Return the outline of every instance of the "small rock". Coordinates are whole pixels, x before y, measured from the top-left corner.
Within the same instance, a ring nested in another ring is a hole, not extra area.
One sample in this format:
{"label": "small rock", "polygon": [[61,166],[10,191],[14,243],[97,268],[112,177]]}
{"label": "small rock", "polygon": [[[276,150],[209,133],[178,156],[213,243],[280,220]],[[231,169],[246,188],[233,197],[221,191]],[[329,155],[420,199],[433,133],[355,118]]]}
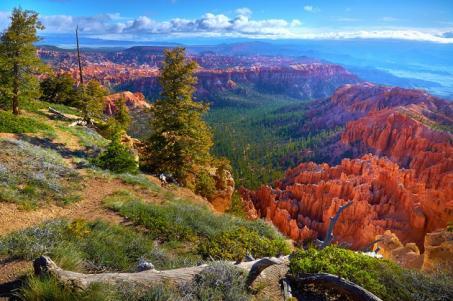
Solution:
{"label": "small rock", "polygon": [[143,258],[140,258],[140,259],[137,265],[137,271],[141,272],[142,271],[151,270],[155,269],[154,265],[150,262]]}

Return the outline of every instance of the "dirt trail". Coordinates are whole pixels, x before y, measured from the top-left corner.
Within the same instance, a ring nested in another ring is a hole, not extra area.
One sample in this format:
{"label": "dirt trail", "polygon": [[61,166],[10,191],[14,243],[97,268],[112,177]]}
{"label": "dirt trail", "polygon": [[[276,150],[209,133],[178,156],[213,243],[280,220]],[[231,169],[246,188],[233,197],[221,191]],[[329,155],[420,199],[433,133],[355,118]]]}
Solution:
{"label": "dirt trail", "polygon": [[47,205],[43,208],[29,211],[21,210],[16,204],[0,202],[0,236],[35,225],[39,224],[47,220],[59,218],[81,218],[89,220],[101,219],[113,223],[120,223],[124,219],[111,211],[103,207],[102,200],[108,195],[120,190],[128,190],[135,193],[145,201],[152,202],[156,202],[160,200],[150,191],[146,191],[131,185],[125,184],[121,181],[116,179],[110,180],[96,178],[92,179],[88,178],[85,183],[85,187],[82,193],[82,199],[76,203],[63,207],[51,204]]}

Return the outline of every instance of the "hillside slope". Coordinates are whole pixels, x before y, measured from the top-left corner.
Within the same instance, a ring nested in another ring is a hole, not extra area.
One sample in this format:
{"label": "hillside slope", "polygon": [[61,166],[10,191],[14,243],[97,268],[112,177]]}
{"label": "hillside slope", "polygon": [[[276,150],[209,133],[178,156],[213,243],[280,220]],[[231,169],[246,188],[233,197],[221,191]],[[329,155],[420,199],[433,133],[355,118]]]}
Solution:
{"label": "hillside slope", "polygon": [[109,142],[92,129],[79,126],[71,126],[71,121],[55,119],[53,114],[49,113],[47,107],[51,106],[64,113],[79,114],[75,109],[63,106],[36,101],[25,105],[22,116],[16,117],[8,112],[0,111],[0,177],[2,181],[0,187],[0,296],[11,296],[10,290],[22,285],[21,279],[32,269],[32,260],[41,255],[49,255],[63,268],[82,272],[135,271],[141,259],[146,258],[161,270],[200,264],[210,258],[234,260],[245,256],[245,252],[250,252],[258,257],[289,253],[289,246],[283,237],[272,227],[260,221],[252,222],[230,215],[215,212],[211,203],[187,189],[174,185],[161,186],[161,182],[153,176],[141,173],[135,174],[117,174],[96,168],[91,162],[105,147]]}

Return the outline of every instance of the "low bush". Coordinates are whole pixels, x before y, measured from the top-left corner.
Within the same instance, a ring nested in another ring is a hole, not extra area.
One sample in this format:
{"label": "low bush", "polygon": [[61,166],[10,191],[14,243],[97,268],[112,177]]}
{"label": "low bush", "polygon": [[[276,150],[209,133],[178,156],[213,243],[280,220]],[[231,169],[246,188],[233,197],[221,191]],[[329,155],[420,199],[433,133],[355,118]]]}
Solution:
{"label": "low bush", "polygon": [[195,185],[195,192],[200,195],[208,198],[212,196],[215,191],[216,187],[216,185],[214,177],[210,175],[207,171],[203,170],[197,174]]}
{"label": "low bush", "polygon": [[203,257],[207,258],[211,257],[215,259],[234,260],[241,260],[249,253],[258,258],[272,255],[273,256],[282,255],[288,252],[288,247],[286,241],[279,239],[272,239],[262,236],[257,232],[245,227],[239,227],[221,232],[205,240],[202,240],[198,247],[198,251]]}
{"label": "low bush", "polygon": [[246,273],[239,268],[225,262],[215,262],[207,267],[199,274],[194,277],[194,280],[187,284],[181,291],[187,300],[233,301],[245,301],[251,299],[251,295],[248,294],[245,288],[246,278]]}
{"label": "low bush", "polygon": [[93,161],[94,164],[100,168],[109,170],[116,173],[136,173],[138,169],[138,164],[135,159],[134,156],[128,148],[120,143],[118,139],[115,138],[107,147],[107,149],[103,152],[96,158]]}
{"label": "low bush", "polygon": [[406,270],[388,261],[363,255],[359,253],[334,246],[330,246],[322,250],[311,248],[307,250],[301,250],[292,255],[290,259],[290,270],[293,274],[316,273],[328,273],[336,275],[349,280],[365,288],[384,300],[431,301],[449,300],[453,300],[453,291],[451,285],[453,278],[447,275],[438,275],[434,277],[429,275],[418,272]]}
{"label": "low bush", "polygon": [[237,259],[248,252],[255,256],[271,256],[290,253],[289,246],[283,237],[271,226],[262,221],[249,221],[226,214],[217,216],[205,207],[181,201],[168,201],[162,204],[151,204],[145,203],[134,197],[117,195],[106,199],[104,204],[109,208],[128,218],[137,224],[147,228],[149,236],[162,242],[168,242],[178,240],[191,242],[193,247],[192,251],[206,258],[213,257],[221,259]]}

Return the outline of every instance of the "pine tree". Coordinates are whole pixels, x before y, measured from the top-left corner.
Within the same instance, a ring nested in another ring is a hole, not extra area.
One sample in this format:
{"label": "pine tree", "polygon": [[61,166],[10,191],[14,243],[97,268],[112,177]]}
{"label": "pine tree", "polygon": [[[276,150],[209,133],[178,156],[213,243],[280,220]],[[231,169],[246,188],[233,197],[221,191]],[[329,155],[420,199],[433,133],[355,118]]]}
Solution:
{"label": "pine tree", "polygon": [[36,12],[15,8],[12,13],[11,18],[11,24],[1,36],[0,41],[0,82],[1,86],[0,90],[3,100],[7,100],[11,99],[12,112],[16,115],[20,113],[19,106],[20,102],[39,96],[39,83],[36,75],[44,69],[44,65],[39,59],[34,43],[38,41],[37,31],[44,29],[44,26],[40,23]]}
{"label": "pine tree", "polygon": [[79,98],[77,107],[81,108],[84,119],[88,121],[92,121],[92,119],[101,118],[103,117],[103,112],[105,104],[105,97],[108,93],[108,90],[97,81],[95,80],[90,80],[86,86],[81,86],[78,91],[79,95]]}
{"label": "pine tree", "polygon": [[159,172],[170,173],[186,186],[193,186],[197,170],[209,164],[211,159],[210,150],[213,144],[211,131],[201,116],[209,109],[206,104],[195,102],[192,97],[197,80],[194,73],[197,68],[196,62],[188,60],[185,55],[185,49],[180,48],[165,51],[165,58],[161,69],[160,82],[162,89],[160,97],[153,106],[152,133],[149,141],[151,152],[149,169]]}

